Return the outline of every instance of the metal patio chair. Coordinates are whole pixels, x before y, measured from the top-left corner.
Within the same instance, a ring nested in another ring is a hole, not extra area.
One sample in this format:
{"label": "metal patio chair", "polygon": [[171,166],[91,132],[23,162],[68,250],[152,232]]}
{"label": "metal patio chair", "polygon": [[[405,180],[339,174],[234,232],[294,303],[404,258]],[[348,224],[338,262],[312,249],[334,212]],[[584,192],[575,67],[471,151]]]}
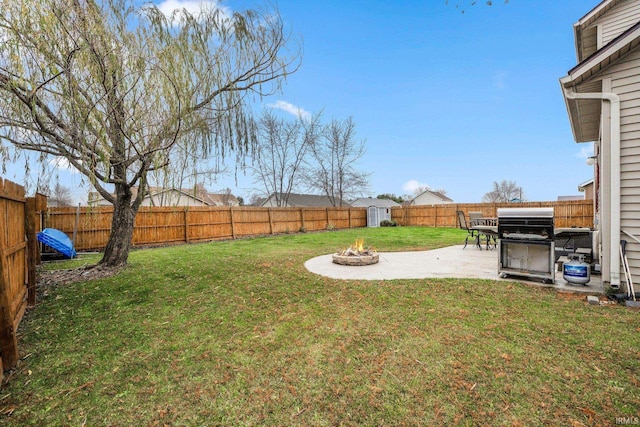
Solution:
{"label": "metal patio chair", "polygon": [[483,216],[482,212],[475,211],[471,211],[468,213],[469,219],[470,227],[473,227],[475,224],[474,220],[475,221],[479,220],[479,219],[483,218]]}
{"label": "metal patio chair", "polygon": [[468,234],[465,239],[465,244],[463,250],[467,245],[470,238],[474,241],[475,246],[480,247],[480,233],[472,229],[470,224],[467,220],[463,211],[456,211],[457,216],[459,225],[460,228],[466,230]]}

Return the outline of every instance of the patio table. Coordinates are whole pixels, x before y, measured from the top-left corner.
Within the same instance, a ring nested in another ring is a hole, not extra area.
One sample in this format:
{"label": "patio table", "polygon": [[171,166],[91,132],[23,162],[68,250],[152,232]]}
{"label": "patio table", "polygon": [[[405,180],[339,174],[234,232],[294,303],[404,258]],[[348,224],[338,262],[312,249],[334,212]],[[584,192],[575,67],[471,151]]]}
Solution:
{"label": "patio table", "polygon": [[476,230],[480,235],[485,235],[486,239],[486,244],[487,250],[489,249],[492,241],[495,248],[497,245],[498,227],[498,218],[485,217],[487,218],[473,218],[470,222],[472,230]]}

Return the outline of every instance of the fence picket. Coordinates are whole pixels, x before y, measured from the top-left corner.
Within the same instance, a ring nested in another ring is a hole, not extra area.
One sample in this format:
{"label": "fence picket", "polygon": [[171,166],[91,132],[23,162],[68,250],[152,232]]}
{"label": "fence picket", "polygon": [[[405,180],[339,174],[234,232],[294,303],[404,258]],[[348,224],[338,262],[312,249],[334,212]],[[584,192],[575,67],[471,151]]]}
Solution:
{"label": "fence picket", "polygon": [[2,370],[14,368],[18,361],[18,346],[16,332],[28,304],[35,305],[35,262],[33,258],[34,247],[36,230],[37,225],[35,219],[36,208],[41,205],[38,198],[26,199],[24,187],[10,181],[0,178],[0,380],[2,376]]}

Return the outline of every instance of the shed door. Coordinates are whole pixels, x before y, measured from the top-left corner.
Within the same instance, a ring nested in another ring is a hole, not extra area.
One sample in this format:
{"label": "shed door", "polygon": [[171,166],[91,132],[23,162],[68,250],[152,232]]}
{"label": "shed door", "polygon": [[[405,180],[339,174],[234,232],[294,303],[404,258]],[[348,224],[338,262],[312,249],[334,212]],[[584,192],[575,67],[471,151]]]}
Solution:
{"label": "shed door", "polygon": [[379,219],[378,208],[374,206],[370,206],[367,210],[367,226],[370,227],[378,227],[379,225]]}

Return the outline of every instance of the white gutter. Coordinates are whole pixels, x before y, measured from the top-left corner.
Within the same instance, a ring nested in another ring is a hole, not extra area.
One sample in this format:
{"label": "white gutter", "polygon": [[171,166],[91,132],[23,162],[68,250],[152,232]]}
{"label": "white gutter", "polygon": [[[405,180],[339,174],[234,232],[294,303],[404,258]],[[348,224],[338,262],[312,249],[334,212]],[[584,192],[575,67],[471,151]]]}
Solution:
{"label": "white gutter", "polygon": [[570,90],[564,90],[565,97],[568,99],[599,99],[609,102],[611,107],[610,116],[610,160],[611,182],[609,219],[610,223],[610,246],[609,250],[610,256],[610,286],[615,289],[620,287],[620,237],[621,230],[620,221],[620,187],[621,183],[620,174],[620,99],[618,95],[610,92],[602,93],[577,93]]}

